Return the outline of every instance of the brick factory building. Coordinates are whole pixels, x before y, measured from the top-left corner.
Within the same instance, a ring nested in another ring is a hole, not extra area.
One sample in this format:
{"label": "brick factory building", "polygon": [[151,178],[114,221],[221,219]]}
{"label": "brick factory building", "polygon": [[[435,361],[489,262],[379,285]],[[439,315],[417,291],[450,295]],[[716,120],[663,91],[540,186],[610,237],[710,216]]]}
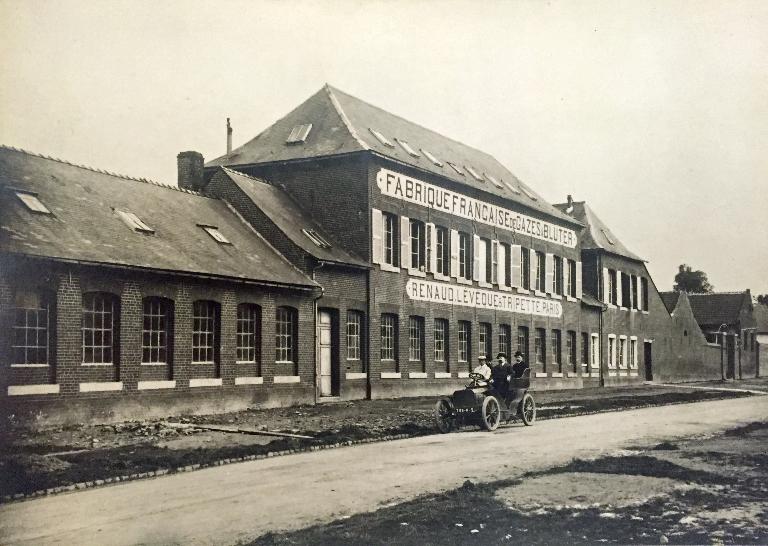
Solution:
{"label": "brick factory building", "polygon": [[461,385],[480,357],[521,350],[530,362],[537,390],[634,383],[665,378],[665,364],[688,347],[674,334],[673,321],[641,258],[627,249],[584,202],[549,203],[492,157],[327,86],[252,140],[205,165],[197,151],[178,154],[179,189],[86,168],[8,148],[0,149],[0,327],[10,334],[0,346],[0,399],[6,411],[33,411],[50,420],[109,419],[186,411],[207,411],[330,400],[443,394]]}

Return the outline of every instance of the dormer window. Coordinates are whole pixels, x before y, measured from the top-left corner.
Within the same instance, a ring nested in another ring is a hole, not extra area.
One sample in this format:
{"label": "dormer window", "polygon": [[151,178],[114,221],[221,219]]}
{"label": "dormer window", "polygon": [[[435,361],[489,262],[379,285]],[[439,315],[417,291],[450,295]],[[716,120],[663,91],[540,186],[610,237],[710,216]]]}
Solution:
{"label": "dormer window", "polygon": [[493,176],[486,173],[484,173],[486,178],[494,185],[498,188],[503,189],[503,185],[494,177]]}
{"label": "dormer window", "polygon": [[484,179],[470,166],[465,166],[465,168],[472,176],[476,180],[480,182],[484,182]]}
{"label": "dormer window", "polygon": [[314,230],[310,229],[302,229],[302,232],[315,244],[321,248],[331,248],[332,245],[323,237],[318,233]]}
{"label": "dormer window", "polygon": [[451,162],[447,162],[447,163],[455,172],[461,176],[465,176],[463,171],[455,164]]}
{"label": "dormer window", "polygon": [[303,124],[294,126],[289,136],[286,141],[287,144],[296,144],[305,142],[312,128],[312,124]]}
{"label": "dormer window", "polygon": [[410,155],[414,157],[420,157],[420,154],[413,149],[409,144],[407,141],[396,139],[403,149]]}
{"label": "dormer window", "polygon": [[395,145],[381,133],[373,128],[369,128],[370,132],[383,144],[394,149]]}
{"label": "dormer window", "polygon": [[115,209],[115,212],[128,227],[135,231],[150,234],[155,233],[154,229],[149,226],[140,219],[136,214],[129,212]]}
{"label": "dormer window", "polygon": [[220,244],[232,244],[219,230],[216,226],[214,226],[203,224],[198,224],[203,230],[217,242]]}
{"label": "dormer window", "polygon": [[20,191],[15,191],[15,194],[30,211],[45,214],[51,214],[51,212],[39,199],[35,193]]}
{"label": "dormer window", "polygon": [[425,156],[428,159],[435,165],[439,167],[443,167],[443,163],[439,160],[431,153],[427,150],[421,147],[421,151]]}
{"label": "dormer window", "polygon": [[523,186],[521,184],[520,188],[525,195],[526,195],[531,199],[535,201],[538,199],[532,192]]}

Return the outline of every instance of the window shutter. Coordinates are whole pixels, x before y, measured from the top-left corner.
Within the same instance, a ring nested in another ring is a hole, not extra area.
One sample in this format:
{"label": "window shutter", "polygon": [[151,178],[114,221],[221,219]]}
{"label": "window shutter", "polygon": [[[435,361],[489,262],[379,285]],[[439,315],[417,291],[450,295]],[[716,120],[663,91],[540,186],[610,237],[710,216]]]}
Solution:
{"label": "window shutter", "polygon": [[536,253],[533,249],[529,249],[529,274],[530,284],[529,288],[535,291],[538,287],[537,284],[536,273],[538,265],[538,261]]}
{"label": "window shutter", "polygon": [[642,284],[641,280],[642,278],[638,276],[637,288],[638,304],[637,306],[638,310],[643,310],[642,307],[643,298],[642,293]]}
{"label": "window shutter", "polygon": [[499,257],[500,255],[499,242],[496,240],[491,240],[491,247],[492,259],[491,284],[500,284],[499,279],[502,278],[503,280],[503,271],[501,276],[499,276],[499,265],[501,261]]}
{"label": "window shutter", "polygon": [[522,261],[521,257],[522,249],[521,245],[510,245],[511,273],[511,285],[515,287],[522,287]]}
{"label": "window shutter", "polygon": [[437,247],[436,242],[436,236],[435,225],[432,223],[427,223],[426,226],[426,270],[432,273],[436,271],[437,258],[436,251]]}
{"label": "window shutter", "polygon": [[562,262],[563,266],[563,294],[568,296],[572,296],[570,289],[570,266],[571,260],[563,258]]}
{"label": "window shutter", "polygon": [[478,281],[480,277],[480,239],[478,235],[473,235],[472,254],[473,252],[472,273],[472,278],[474,281]]}
{"label": "window shutter", "polygon": [[371,261],[375,264],[381,264],[383,260],[383,216],[380,210],[372,208],[371,213],[372,238]]}
{"label": "window shutter", "polygon": [[459,268],[459,238],[458,231],[451,229],[450,232],[450,243],[451,253],[450,272],[450,276],[454,278],[458,278]]}
{"label": "window shutter", "polygon": [[578,261],[576,264],[576,298],[581,299],[583,294],[582,289],[582,262]]}
{"label": "window shutter", "polygon": [[545,292],[549,294],[554,292],[553,288],[554,280],[554,255],[548,252],[545,257],[545,269],[546,273],[545,280]]}
{"label": "window shutter", "polygon": [[401,216],[400,227],[401,250],[400,259],[400,267],[411,269],[412,267],[410,247],[410,219],[405,216]]}
{"label": "window shutter", "polygon": [[603,268],[603,296],[602,301],[605,303],[610,303],[609,282],[609,275],[608,268]]}
{"label": "window shutter", "polygon": [[616,276],[616,280],[617,306],[621,307],[623,303],[622,294],[622,272],[617,270]]}
{"label": "window shutter", "polygon": [[499,286],[504,286],[508,283],[509,279],[506,279],[506,263],[510,258],[507,254],[507,247],[506,247],[497,241],[498,254],[497,258],[496,277],[496,281]]}

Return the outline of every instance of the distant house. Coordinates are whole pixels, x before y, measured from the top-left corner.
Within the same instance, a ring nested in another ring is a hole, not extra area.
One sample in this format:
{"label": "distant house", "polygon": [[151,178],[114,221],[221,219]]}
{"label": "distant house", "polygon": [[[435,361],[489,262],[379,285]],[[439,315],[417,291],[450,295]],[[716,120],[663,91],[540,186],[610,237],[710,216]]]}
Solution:
{"label": "distant house", "polygon": [[752,297],[749,289],[743,292],[730,292],[699,294],[688,294],[696,321],[709,342],[723,345],[725,354],[725,378],[755,377],[757,373],[757,366],[755,346],[756,326]]}
{"label": "distant house", "polygon": [[756,323],[755,334],[752,338],[753,348],[755,352],[756,376],[765,375],[765,371],[768,370],[768,306],[760,304],[754,304],[754,314]]}

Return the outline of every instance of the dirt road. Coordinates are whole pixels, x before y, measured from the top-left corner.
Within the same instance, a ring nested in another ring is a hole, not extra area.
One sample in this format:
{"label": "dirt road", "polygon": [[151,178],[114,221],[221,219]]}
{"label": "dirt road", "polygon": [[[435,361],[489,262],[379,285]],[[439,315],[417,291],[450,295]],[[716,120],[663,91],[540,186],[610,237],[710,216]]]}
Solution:
{"label": "dirt road", "polygon": [[467,479],[477,482],[506,478],[568,462],[571,458],[596,456],[629,446],[648,445],[672,438],[709,433],[755,420],[768,418],[768,396],[655,408],[546,421],[528,429],[518,426],[501,429],[496,433],[472,432],[426,437],[268,459],[12,504],[0,507],[0,544],[229,544],[255,537],[270,530],[295,529],[413,498],[421,494],[457,487]]}

